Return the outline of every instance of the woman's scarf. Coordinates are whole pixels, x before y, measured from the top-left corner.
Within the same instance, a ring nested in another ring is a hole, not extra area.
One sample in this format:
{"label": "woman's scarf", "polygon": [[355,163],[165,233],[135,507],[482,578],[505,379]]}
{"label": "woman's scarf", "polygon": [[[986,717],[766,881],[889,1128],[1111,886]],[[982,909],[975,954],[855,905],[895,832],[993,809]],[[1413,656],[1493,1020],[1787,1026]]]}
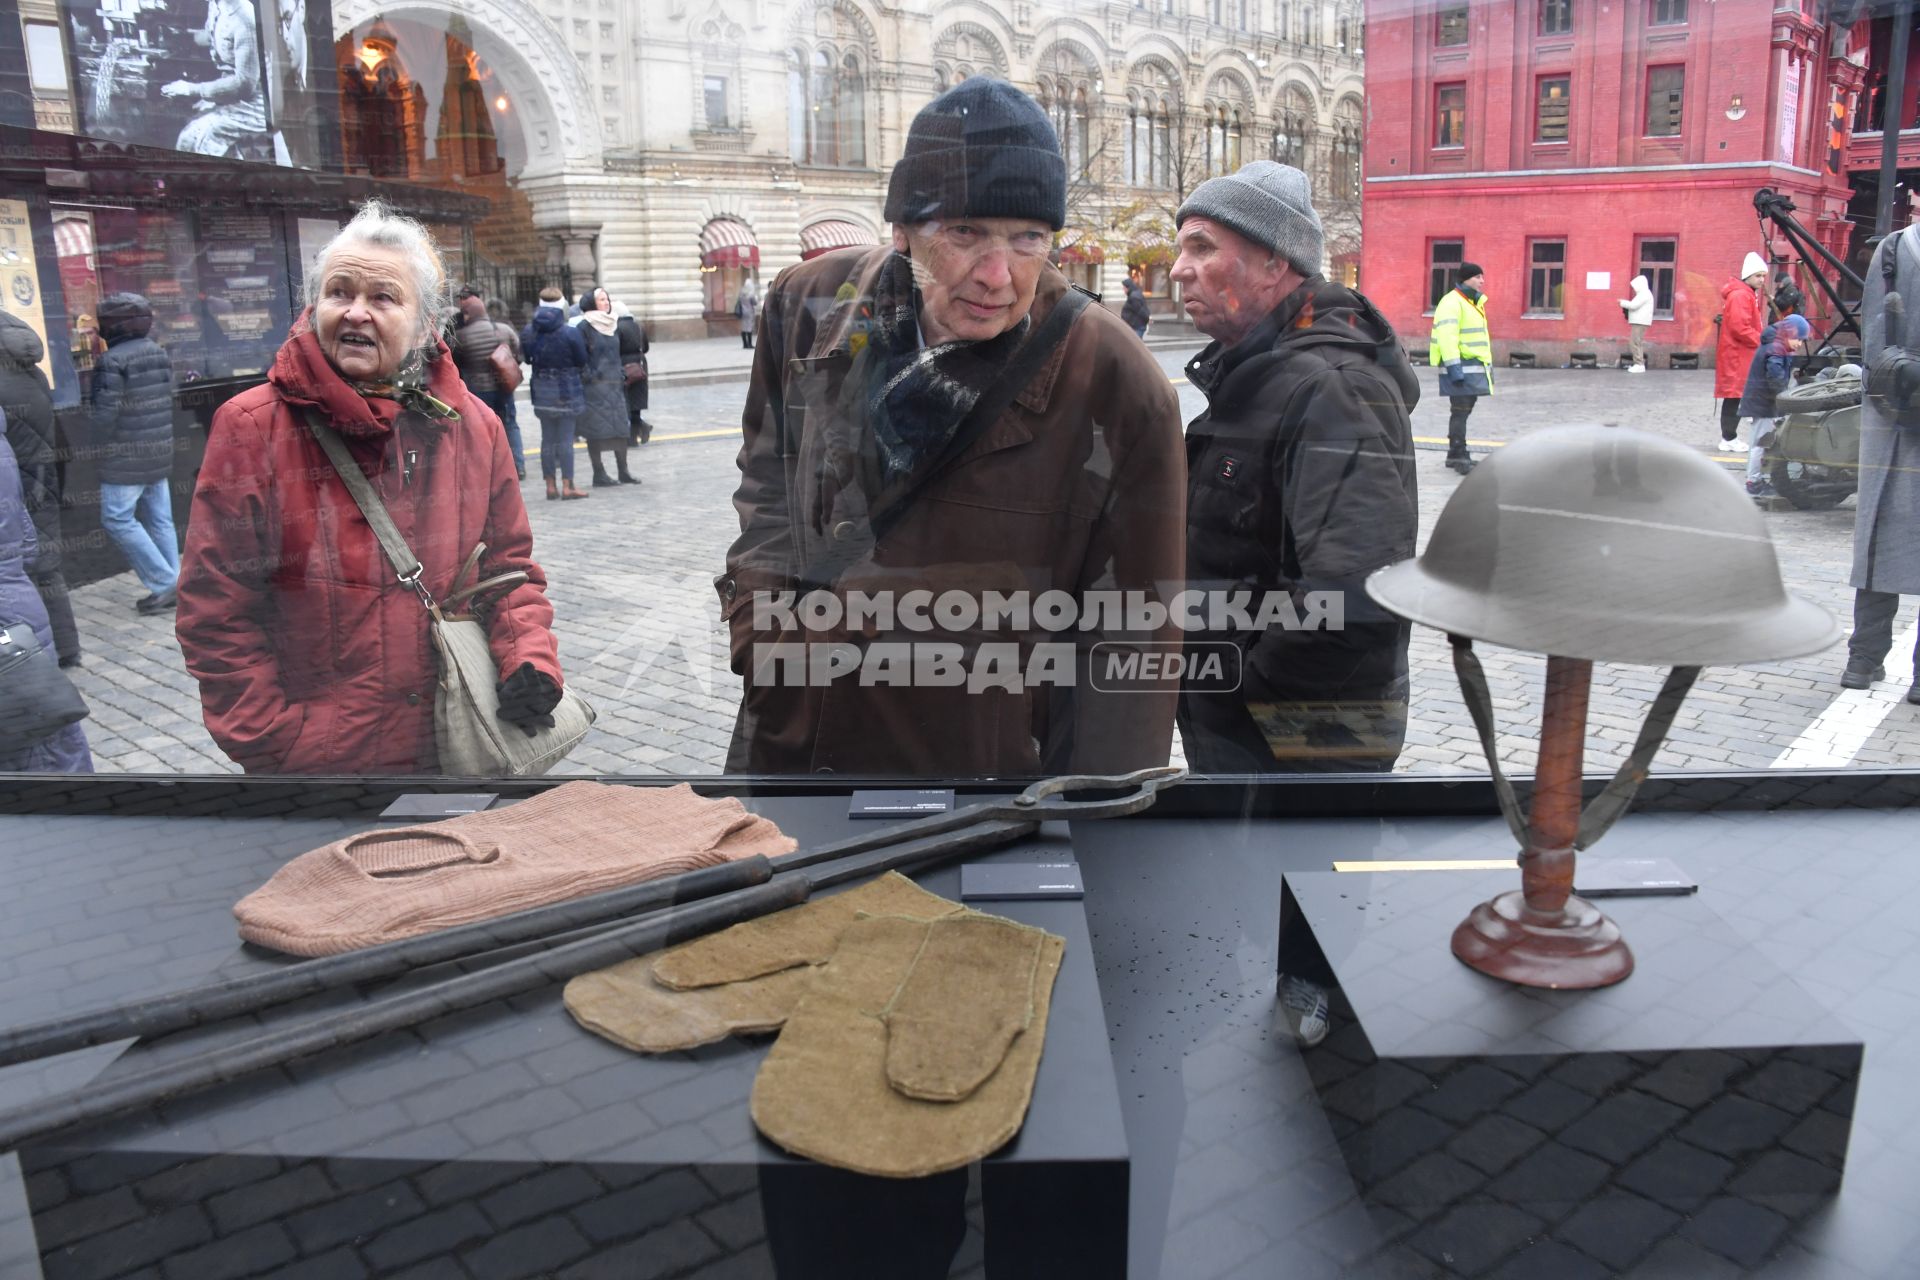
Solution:
{"label": "woman's scarf", "polygon": [[883,466],[882,487],[893,487],[937,461],[985,390],[1001,375],[1032,327],[1029,315],[1007,331],[981,342],[954,341],[923,347],[920,342],[911,260],[895,251],[883,266],[874,287],[873,312],[867,347],[873,358],[867,388],[869,420]]}
{"label": "woman's scarf", "polygon": [[411,410],[434,422],[459,421],[459,411],[433,395],[427,389],[427,363],[424,350],[413,351],[392,376],[384,380],[343,380],[364,398],[390,399],[396,402],[404,409]]}
{"label": "woman's scarf", "polygon": [[579,319],[592,326],[596,331],[604,336],[613,336],[617,325],[617,317],[610,311],[591,310],[583,311]]}

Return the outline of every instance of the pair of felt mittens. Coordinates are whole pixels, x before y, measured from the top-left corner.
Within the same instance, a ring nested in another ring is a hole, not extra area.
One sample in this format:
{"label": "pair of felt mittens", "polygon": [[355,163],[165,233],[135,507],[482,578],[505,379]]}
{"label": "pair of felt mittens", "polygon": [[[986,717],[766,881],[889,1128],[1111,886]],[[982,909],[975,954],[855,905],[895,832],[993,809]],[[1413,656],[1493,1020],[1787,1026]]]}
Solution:
{"label": "pair of felt mittens", "polygon": [[751,1103],[754,1122],[765,1136],[788,1151],[862,1173],[910,1178],[962,1167],[1000,1147],[1018,1131],[1031,1097],[1064,941],[1040,929],[964,908],[891,873],[868,884],[572,980],[565,991],[566,1008],[588,1029],[628,1048],[653,1053],[696,1047],[733,1035],[781,1030],[755,1080]]}

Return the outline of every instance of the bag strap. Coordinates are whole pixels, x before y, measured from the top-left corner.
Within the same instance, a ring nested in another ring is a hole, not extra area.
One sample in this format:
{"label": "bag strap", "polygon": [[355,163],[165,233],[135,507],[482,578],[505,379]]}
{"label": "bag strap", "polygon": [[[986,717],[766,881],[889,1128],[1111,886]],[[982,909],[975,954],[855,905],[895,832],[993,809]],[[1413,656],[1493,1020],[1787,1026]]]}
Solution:
{"label": "bag strap", "polygon": [[[1600,793],[1583,808],[1573,848],[1583,850],[1591,846],[1624,814],[1641,784],[1646,780],[1652,761],[1701,669],[1695,665],[1671,668],[1641,728],[1632,751]],[[1463,696],[1487,758],[1498,803],[1517,841],[1524,847],[1527,842],[1526,821],[1513,788],[1499,765],[1490,689],[1470,639],[1457,635],[1449,636]]]}
{"label": "bag strap", "polygon": [[317,414],[307,411],[306,421],[310,431],[318,442],[378,539],[399,581],[413,589],[425,609],[432,613],[436,607],[434,599],[422,580],[424,566],[412,552],[371,483],[351,456],[339,434],[320,420]]}
{"label": "bag strap", "polygon": [[1095,296],[1071,283],[1044,321],[1015,354],[1004,371],[977,400],[933,465],[926,467],[918,480],[885,502],[870,518],[877,537],[883,534],[905,512],[912,497],[976,441],[997,421],[1060,345],[1076,318]]}

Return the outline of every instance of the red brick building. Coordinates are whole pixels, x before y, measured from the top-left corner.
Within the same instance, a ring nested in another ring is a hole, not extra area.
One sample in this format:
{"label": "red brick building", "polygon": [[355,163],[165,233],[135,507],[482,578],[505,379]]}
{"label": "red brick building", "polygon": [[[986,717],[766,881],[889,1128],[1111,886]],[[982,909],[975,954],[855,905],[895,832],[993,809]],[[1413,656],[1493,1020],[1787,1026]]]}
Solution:
{"label": "red brick building", "polygon": [[1792,196],[1803,224],[1843,258],[1849,249],[1848,184],[1828,145],[1836,100],[1849,121],[1864,78],[1864,55],[1831,50],[1816,0],[1368,0],[1366,37],[1369,121],[1365,141],[1363,286],[1412,346],[1424,344],[1433,303],[1452,282],[1451,267],[1464,259],[1484,266],[1496,357],[1528,350],[1545,366],[1584,350],[1609,367],[1625,349],[1626,328],[1619,304],[1634,273],[1649,275],[1658,309],[1647,339],[1658,368],[1673,351],[1695,351],[1711,365],[1721,287],[1749,252],[1767,250],[1751,198],[1767,186]]}

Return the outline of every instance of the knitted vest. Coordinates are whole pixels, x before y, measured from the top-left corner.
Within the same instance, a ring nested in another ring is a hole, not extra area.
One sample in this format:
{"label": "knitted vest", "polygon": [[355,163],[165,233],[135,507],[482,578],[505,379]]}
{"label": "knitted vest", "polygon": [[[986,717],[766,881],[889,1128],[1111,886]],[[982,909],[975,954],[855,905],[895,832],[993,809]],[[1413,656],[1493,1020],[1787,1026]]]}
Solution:
{"label": "knitted vest", "polygon": [[770,820],[751,815],[736,798],[704,799],[684,784],[666,788],[629,787],[575,780],[513,805],[431,824],[361,833],[298,856],[235,906],[241,938],[280,951],[309,957],[340,953],[747,857],[791,852],[797,845]]}

